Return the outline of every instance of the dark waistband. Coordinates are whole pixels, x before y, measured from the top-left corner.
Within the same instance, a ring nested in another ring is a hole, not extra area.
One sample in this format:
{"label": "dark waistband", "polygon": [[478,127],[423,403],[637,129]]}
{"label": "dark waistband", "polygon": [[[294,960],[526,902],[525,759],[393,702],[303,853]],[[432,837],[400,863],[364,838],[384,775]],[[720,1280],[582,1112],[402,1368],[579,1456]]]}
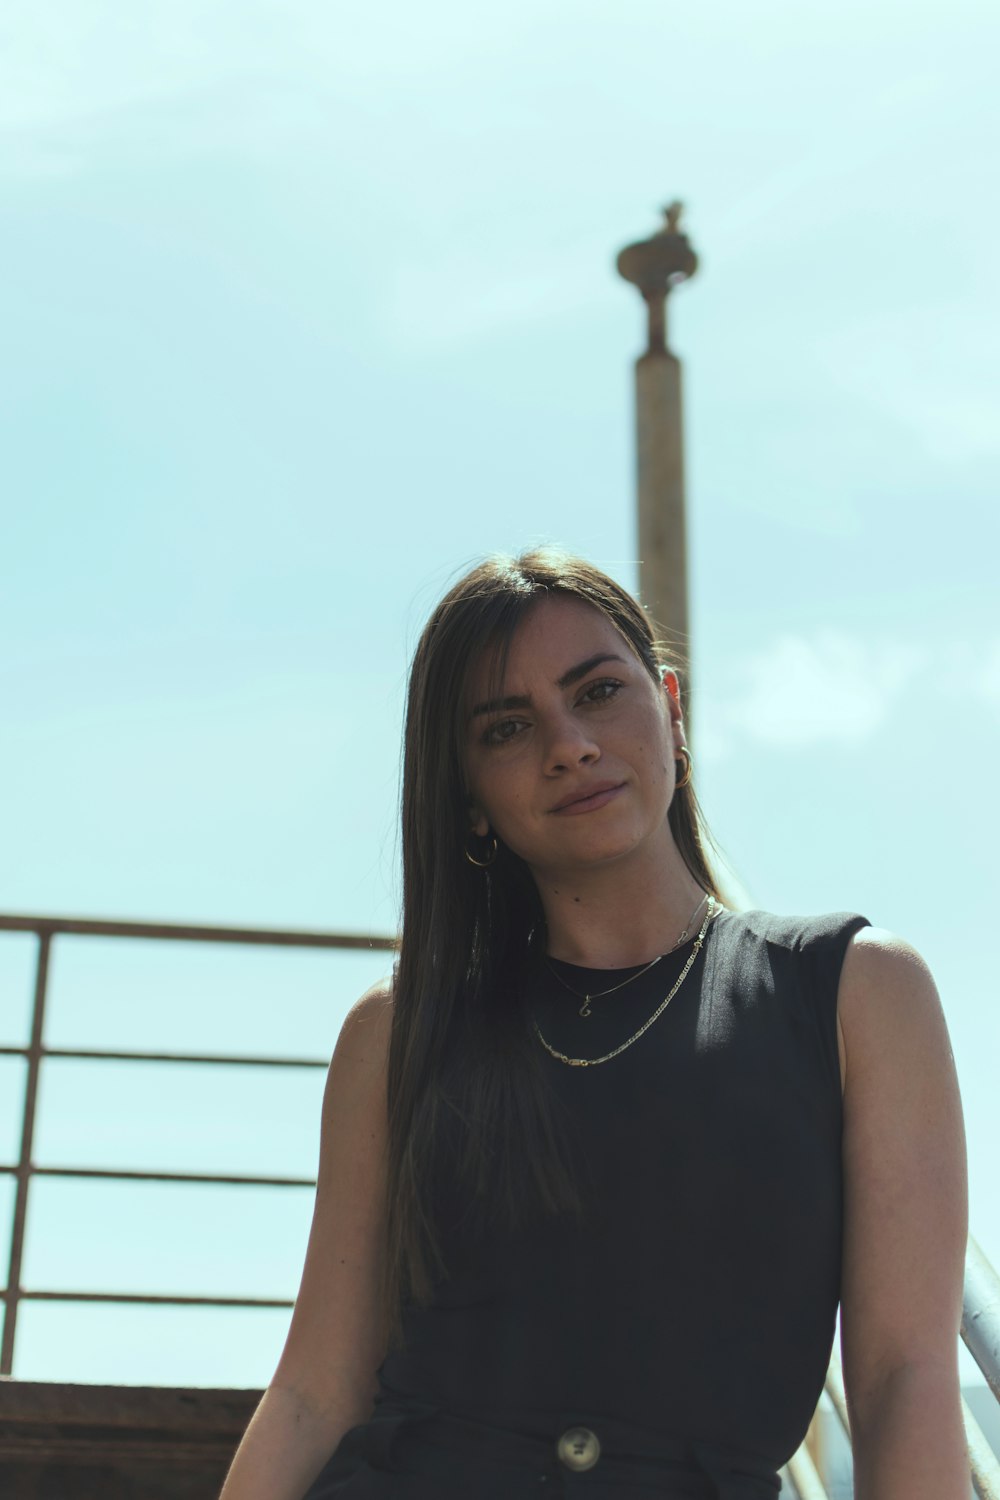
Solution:
{"label": "dark waistband", "polygon": [[[476,1495],[506,1495],[514,1475],[559,1478],[564,1489],[599,1500],[605,1490],[648,1492],[689,1500],[774,1500],[781,1487],[779,1476],[768,1460],[721,1446],[638,1427],[625,1421],[572,1410],[544,1415],[504,1413],[502,1423],[474,1413],[448,1410],[409,1398],[383,1396],[366,1426],[364,1446],[367,1459],[377,1467],[428,1472],[444,1459],[457,1484],[464,1479]],[[567,1468],[557,1455],[559,1436],[572,1428],[585,1428],[598,1438],[601,1456],[591,1468],[578,1472]]]}

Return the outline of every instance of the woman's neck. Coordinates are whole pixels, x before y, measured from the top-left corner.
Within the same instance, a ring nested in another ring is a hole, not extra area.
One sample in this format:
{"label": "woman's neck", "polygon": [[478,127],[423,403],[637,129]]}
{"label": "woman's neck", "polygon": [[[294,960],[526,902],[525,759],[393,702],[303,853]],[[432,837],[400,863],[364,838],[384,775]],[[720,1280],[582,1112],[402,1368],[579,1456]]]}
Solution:
{"label": "woman's neck", "polygon": [[706,914],[705,890],[685,866],[672,840],[654,860],[640,855],[595,868],[544,872],[534,874],[546,917],[548,956],[585,967],[623,968],[648,962],[676,944],[686,926],[691,937],[699,930]]}

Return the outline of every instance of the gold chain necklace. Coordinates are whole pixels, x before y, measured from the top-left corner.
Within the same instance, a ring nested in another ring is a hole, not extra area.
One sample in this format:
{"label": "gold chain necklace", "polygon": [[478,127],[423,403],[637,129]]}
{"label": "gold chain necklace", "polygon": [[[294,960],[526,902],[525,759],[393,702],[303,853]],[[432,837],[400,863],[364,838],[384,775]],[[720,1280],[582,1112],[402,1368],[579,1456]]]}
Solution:
{"label": "gold chain necklace", "polygon": [[677,993],[691,968],[703,944],[708,927],[716,912],[723,908],[710,896],[706,915],[691,952],[676,982],[656,1010],[647,1020],[629,1039],[609,1053],[595,1058],[570,1057],[552,1047],[542,1034],[536,1020],[532,1016],[532,1026],[540,1042],[553,1057],[569,1066],[576,1067],[594,1066],[608,1061],[619,1055],[639,1039],[660,1016]]}
{"label": "gold chain necklace", "polygon": [[[590,1006],[590,1000],[603,998],[618,991],[644,975],[666,955],[661,954],[623,981],[602,992],[586,993],[582,996],[553,968],[551,962],[546,960],[547,966],[557,981],[578,998],[584,1001],[578,1012],[581,1017],[589,1017],[592,1013]],[[693,921],[707,897],[707,893],[703,893],[682,932],[668,952],[673,952],[688,938]]]}

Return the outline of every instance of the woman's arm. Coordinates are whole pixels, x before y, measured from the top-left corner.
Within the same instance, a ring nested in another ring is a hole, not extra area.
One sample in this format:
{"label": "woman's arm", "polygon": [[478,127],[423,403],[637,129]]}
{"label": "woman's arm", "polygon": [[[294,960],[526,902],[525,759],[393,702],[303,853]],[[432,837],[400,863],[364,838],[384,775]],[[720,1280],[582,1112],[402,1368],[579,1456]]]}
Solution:
{"label": "woman's arm", "polygon": [[364,995],[345,1020],[330,1067],[323,1102],[317,1194],[302,1278],[284,1348],[274,1374],[235,1455],[219,1500],[300,1500],[346,1431],[371,1414],[376,1386],[375,1373],[384,1355],[384,1336],[378,1298],[384,1216],[383,1192],[386,1133],[386,1066],[391,1013],[390,991],[382,986]]}
{"label": "woman's arm", "polygon": [[967,1232],[967,1189],[964,1128],[956,1073],[938,993],[926,964],[910,944],[881,929],[866,928],[854,935],[845,957],[837,1003],[845,1055],[843,1155],[845,1202],[841,1327],[843,1364],[854,1451],[855,1500],[968,1500],[969,1476],[961,1414],[957,1359]]}

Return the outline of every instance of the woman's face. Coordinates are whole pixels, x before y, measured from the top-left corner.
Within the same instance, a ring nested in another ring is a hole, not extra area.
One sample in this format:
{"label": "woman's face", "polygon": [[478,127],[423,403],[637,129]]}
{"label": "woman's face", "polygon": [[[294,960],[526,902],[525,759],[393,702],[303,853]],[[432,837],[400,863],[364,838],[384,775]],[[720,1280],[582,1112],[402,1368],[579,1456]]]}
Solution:
{"label": "woman's face", "polygon": [[489,660],[482,659],[472,673],[465,742],[471,828],[483,837],[491,830],[535,872],[592,866],[623,858],[641,846],[670,835],[665,820],[675,787],[675,757],[685,738],[674,673],[666,673],[663,685],[657,685],[612,624],[595,608],[572,597],[556,594],[535,602],[513,636],[505,677],[497,698],[489,703]]}

